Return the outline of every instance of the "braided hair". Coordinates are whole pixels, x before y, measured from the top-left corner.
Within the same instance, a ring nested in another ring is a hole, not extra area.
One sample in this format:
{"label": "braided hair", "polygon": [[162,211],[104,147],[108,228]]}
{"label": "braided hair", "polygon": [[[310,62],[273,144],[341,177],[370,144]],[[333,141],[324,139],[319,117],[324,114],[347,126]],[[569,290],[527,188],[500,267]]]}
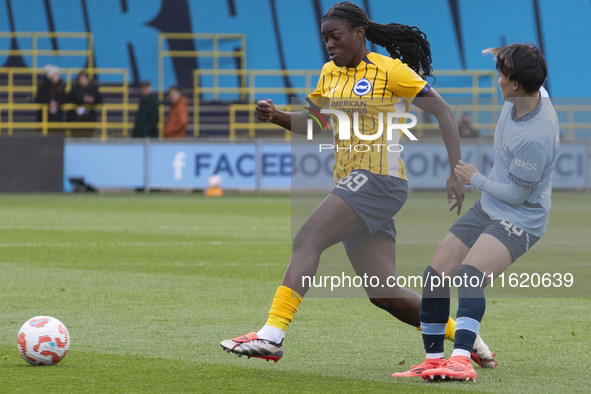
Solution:
{"label": "braided hair", "polygon": [[350,2],[342,2],[336,4],[327,11],[323,17],[322,21],[333,18],[345,20],[351,28],[364,27],[366,38],[371,42],[384,47],[389,53],[392,58],[399,59],[424,78],[432,77],[431,56],[430,45],[424,33],[416,27],[395,23],[385,24],[380,24],[370,20],[364,10],[355,4]]}

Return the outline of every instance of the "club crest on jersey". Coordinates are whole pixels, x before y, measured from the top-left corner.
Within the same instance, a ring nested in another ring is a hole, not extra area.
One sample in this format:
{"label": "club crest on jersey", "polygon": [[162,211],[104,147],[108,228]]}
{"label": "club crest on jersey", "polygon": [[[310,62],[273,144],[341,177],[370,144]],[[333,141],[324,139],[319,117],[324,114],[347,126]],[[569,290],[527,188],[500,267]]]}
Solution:
{"label": "club crest on jersey", "polygon": [[357,81],[353,87],[353,93],[359,96],[363,96],[367,94],[372,90],[372,86],[370,81],[366,78],[363,78],[358,81]]}

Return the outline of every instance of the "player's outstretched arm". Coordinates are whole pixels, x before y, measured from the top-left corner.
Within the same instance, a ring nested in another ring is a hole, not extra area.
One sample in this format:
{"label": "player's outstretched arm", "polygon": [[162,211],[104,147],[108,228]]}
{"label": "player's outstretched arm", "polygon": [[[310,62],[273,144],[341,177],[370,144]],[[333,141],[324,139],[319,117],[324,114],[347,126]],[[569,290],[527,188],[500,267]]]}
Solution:
{"label": "player's outstretched arm", "polygon": [[[304,112],[290,112],[277,109],[270,98],[257,101],[255,111],[257,119],[263,122],[271,122],[291,131],[300,134],[306,134],[307,130],[307,120],[310,119]],[[313,130],[314,134],[320,133],[323,130],[315,123],[312,125],[314,126]]]}
{"label": "player's outstretched arm", "polygon": [[450,175],[447,180],[446,185],[448,196],[448,200],[451,204],[450,211],[457,208],[457,215],[460,214],[465,193],[465,187],[456,177],[454,170],[461,158],[461,153],[459,135],[453,113],[450,107],[432,87],[425,95],[416,98],[413,102],[420,109],[436,117],[443,140],[447,150],[450,167]]}
{"label": "player's outstretched arm", "polygon": [[460,160],[454,171],[459,180],[465,184],[469,184],[513,206],[518,206],[524,203],[532,190],[532,188],[511,182],[506,184],[495,182],[478,172],[478,170],[473,166]]}

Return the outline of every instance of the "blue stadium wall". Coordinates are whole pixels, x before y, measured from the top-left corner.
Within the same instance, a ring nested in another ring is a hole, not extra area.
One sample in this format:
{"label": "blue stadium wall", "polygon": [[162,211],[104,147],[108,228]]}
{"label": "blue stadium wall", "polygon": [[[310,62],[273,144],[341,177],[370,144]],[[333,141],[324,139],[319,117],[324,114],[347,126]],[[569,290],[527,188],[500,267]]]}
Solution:
{"label": "blue stadium wall", "polygon": [[[319,69],[327,59],[319,33],[320,17],[336,1],[328,0],[22,0],[0,0],[0,31],[20,31],[90,32],[94,34],[95,65],[104,68],[128,68],[133,83],[146,79],[157,82],[158,32],[243,33],[247,36],[247,67],[253,69]],[[554,97],[588,97],[591,90],[591,80],[583,68],[591,62],[591,0],[364,0],[355,2],[367,10],[372,19],[382,23],[395,22],[419,26],[428,36],[431,43],[434,69],[495,69],[492,59],[480,53],[485,48],[516,42],[532,41],[541,47],[546,56],[550,72],[548,88]],[[195,68],[211,68],[206,60],[200,64],[194,59],[165,59],[165,87],[176,82],[189,88],[192,83],[191,70]],[[59,58],[44,57],[39,64],[52,63],[64,67],[85,67],[86,61],[80,58]],[[0,56],[0,66],[31,66],[31,57]],[[0,38],[0,49],[26,49],[25,39]],[[197,42],[178,42],[170,43],[171,49],[192,49],[207,50],[211,48],[196,48]],[[66,41],[58,39],[45,41],[47,48],[74,49]],[[229,59],[222,67],[231,68],[237,65]]]}

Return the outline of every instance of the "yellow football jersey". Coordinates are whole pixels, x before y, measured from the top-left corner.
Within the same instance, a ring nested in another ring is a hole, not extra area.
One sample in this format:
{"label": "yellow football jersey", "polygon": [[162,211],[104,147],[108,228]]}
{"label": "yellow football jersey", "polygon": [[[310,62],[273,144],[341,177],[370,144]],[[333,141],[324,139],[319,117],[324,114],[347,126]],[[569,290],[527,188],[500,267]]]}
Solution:
{"label": "yellow football jersey", "polygon": [[[408,112],[410,102],[418,95],[426,93],[431,87],[419,75],[399,60],[370,52],[356,68],[338,67],[331,61],[323,66],[317,87],[308,97],[308,101],[316,111],[322,108],[337,110],[346,113],[349,118],[351,129],[356,126],[358,133],[369,137],[359,138],[352,129],[349,139],[341,139],[333,126],[334,137],[335,157],[334,176],[336,182],[354,170],[364,169],[376,174],[393,176],[407,180],[404,164],[400,156],[400,150],[395,148],[403,134],[402,130],[392,133],[392,138],[388,141],[386,130],[386,112]],[[378,134],[380,127],[383,131],[380,137],[372,140],[368,139]],[[407,123],[407,118],[396,118],[397,123]],[[330,115],[334,125],[337,117]]]}

